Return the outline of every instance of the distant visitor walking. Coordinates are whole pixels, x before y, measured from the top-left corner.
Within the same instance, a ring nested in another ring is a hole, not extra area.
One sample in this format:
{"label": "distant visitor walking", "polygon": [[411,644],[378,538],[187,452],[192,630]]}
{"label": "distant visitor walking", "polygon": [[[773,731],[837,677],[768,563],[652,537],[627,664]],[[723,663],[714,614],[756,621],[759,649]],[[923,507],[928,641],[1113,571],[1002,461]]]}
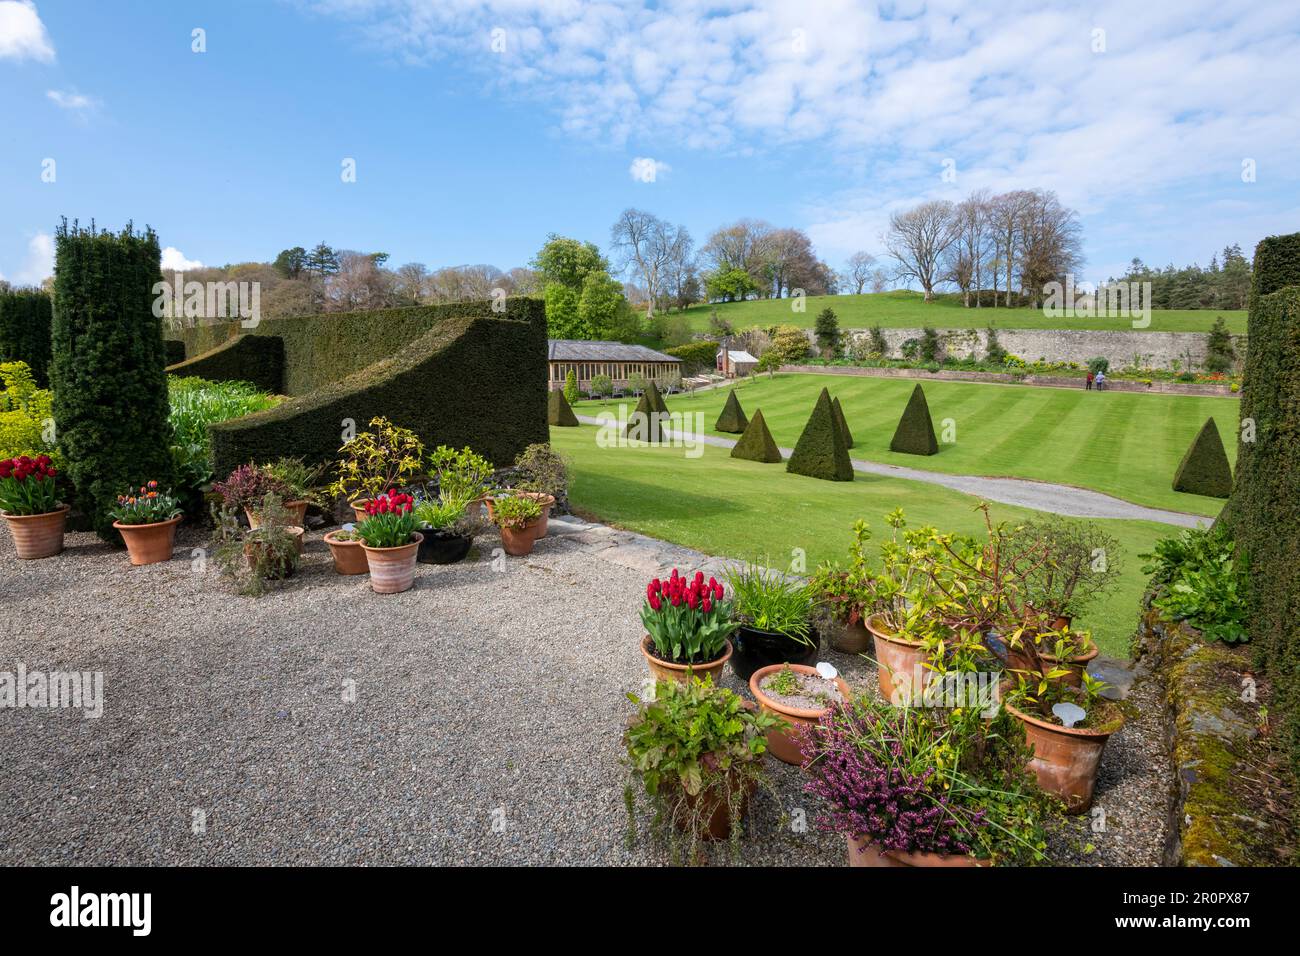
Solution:
{"label": "distant visitor walking", "polygon": [[1086,377],[1086,390],[1092,390],[1094,382],[1094,373],[1091,371],[1089,371]]}
{"label": "distant visitor walking", "polygon": [[1106,377],[1104,372],[1098,371],[1095,378],[1096,390],[1103,390],[1105,387]]}

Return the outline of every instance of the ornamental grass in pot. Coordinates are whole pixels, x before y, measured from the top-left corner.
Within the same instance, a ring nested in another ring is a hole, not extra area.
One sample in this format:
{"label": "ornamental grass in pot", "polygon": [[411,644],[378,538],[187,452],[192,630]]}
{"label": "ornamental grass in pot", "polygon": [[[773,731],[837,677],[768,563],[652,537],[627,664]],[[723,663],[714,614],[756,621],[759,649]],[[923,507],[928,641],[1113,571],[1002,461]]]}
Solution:
{"label": "ornamental grass in pot", "polygon": [[816,820],[820,829],[845,834],[850,866],[970,867],[1045,862],[1045,821],[1053,806],[1025,770],[1026,748],[1005,711],[988,720],[971,708],[947,710],[888,705],[859,695],[848,704],[833,706],[804,737],[805,769],[811,778],[804,790],[824,800],[825,811]]}
{"label": "ornamental grass in pot", "polygon": [[823,717],[832,706],[845,703],[850,699],[849,687],[829,663],[819,663],[816,667],[794,664],[776,664],[758,669],[749,678],[750,691],[762,709],[782,719],[787,726],[769,731],[767,748],[777,758],[788,764],[801,765],[804,759],[802,751],[803,740],[810,727]]}
{"label": "ornamental grass in pot", "polygon": [[331,531],[324,535],[324,540],[330,550],[336,573],[346,576],[369,573],[369,564],[365,552],[362,547],[362,540],[353,523],[346,523],[339,529]]}
{"label": "ornamental grass in pot", "polygon": [[217,531],[215,539],[214,558],[218,569],[238,593],[255,597],[266,593],[272,583],[291,577],[299,566],[302,549],[303,528],[292,524],[296,513],[289,510],[274,492],[270,492],[254,504],[262,520],[257,527],[243,528],[239,523],[237,511],[229,507],[214,509],[214,519]]}
{"label": "ornamental grass in pot", "polygon": [[46,454],[35,457],[21,456],[0,461],[0,511],[9,529],[18,559],[38,559],[56,555],[63,551],[67,517],[71,507],[58,500],[58,472]]}
{"label": "ornamental grass in pot", "polygon": [[417,520],[414,513],[414,497],[403,493],[391,491],[368,501],[366,506],[367,518],[358,525],[356,530],[361,539],[370,572],[370,582],[373,592],[384,594],[401,593],[413,586],[418,548],[424,536],[416,530]]}
{"label": "ornamental grass in pot", "polygon": [[696,863],[704,860],[704,848],[708,841],[728,840],[733,853],[738,850],[746,808],[756,788],[767,785],[763,770],[767,734],[779,724],[779,719],[766,712],[748,707],[739,696],[707,679],[657,681],[653,699],[643,700],[632,693],[627,696],[638,707],[623,735],[630,777],[624,791],[628,812],[628,844],[634,844],[638,835],[638,792],[648,798],[652,812],[650,826],[655,837],[667,847],[672,863]]}
{"label": "ornamental grass in pot", "polygon": [[168,561],[172,556],[177,525],[181,522],[182,510],[178,501],[169,490],[161,489],[157,480],[150,480],[138,490],[119,496],[116,505],[108,511],[113,520],[113,527],[119,531],[127,548],[131,564],[139,566]]}
{"label": "ornamental grass in pot", "polygon": [[415,507],[417,526],[424,537],[417,552],[417,562],[432,564],[452,564],[465,559],[472,545],[474,530],[480,522],[466,514],[466,503],[456,500],[419,500]]}
{"label": "ornamental grass in pot", "polygon": [[520,496],[513,496],[495,501],[495,507],[491,507],[492,519],[500,530],[503,548],[507,554],[517,557],[526,556],[533,550],[542,515],[542,508],[536,500]]}
{"label": "ornamental grass in pot", "polygon": [[816,607],[813,592],[806,584],[751,562],[743,568],[728,570],[728,587],[732,595],[732,610],[738,625],[733,638],[734,651],[731,661],[732,670],[742,681],[748,681],[754,671],[771,664],[789,663],[810,664],[816,661],[820,642],[812,621]]}
{"label": "ornamental grass in pot", "polygon": [[711,576],[707,581],[699,570],[689,580],[674,568],[666,581],[655,578],[647,585],[645,601],[641,609],[641,620],[647,632],[640,645],[651,674],[658,680],[688,681],[693,677],[708,677],[716,683],[733,652],[729,637],[736,629],[731,601],[727,600],[724,587]]}

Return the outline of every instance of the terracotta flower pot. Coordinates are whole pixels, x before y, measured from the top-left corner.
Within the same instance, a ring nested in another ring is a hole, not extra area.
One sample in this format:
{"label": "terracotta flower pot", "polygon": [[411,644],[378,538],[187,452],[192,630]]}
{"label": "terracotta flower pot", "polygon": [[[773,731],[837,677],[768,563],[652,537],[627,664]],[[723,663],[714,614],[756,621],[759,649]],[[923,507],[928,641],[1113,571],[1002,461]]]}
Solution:
{"label": "terracotta flower pot", "polygon": [[[550,510],[554,505],[556,500],[552,495],[528,492],[519,492],[520,497],[530,498],[538,502],[541,507],[541,516],[539,520],[539,531],[534,537],[538,539],[545,537],[548,529],[548,522]],[[483,500],[486,506],[489,520],[495,519],[495,499],[491,496],[486,496]]]}
{"label": "terracotta flower pot", "polygon": [[[714,790],[695,796],[685,795],[686,804],[693,809],[703,801],[701,816],[707,815],[707,821],[700,835],[707,840],[720,841],[729,839],[731,828],[731,815],[722,794]],[[751,777],[741,795],[737,822],[745,816],[755,787],[755,782]],[[684,822],[680,819],[677,823],[679,829],[685,829]]]}
{"label": "terracotta flower pot", "polygon": [[367,559],[370,575],[370,583],[373,591],[382,594],[399,593],[410,589],[413,584],[418,547],[424,537],[418,532],[413,532],[410,541],[406,544],[391,548],[372,548],[362,543],[362,547]]}
{"label": "terracotta flower pot", "polygon": [[[258,558],[258,553],[264,551],[266,546],[263,542],[255,540],[249,540],[244,542],[243,550],[247,561],[252,565]],[[281,561],[277,567],[273,568],[272,577],[283,578],[292,575],[297,563],[286,558]],[[300,527],[286,527],[285,531],[295,539],[296,553],[301,556],[303,550],[303,538],[304,530]]]}
{"label": "terracotta flower pot", "polygon": [[14,515],[3,513],[14,543],[16,554],[19,559],[38,559],[57,555],[63,550],[65,529],[70,506],[63,504],[56,511],[34,515]]}
{"label": "terracotta flower pot", "polygon": [[872,635],[867,629],[863,620],[860,619],[852,625],[833,620],[823,625],[822,632],[827,636],[830,647],[836,651],[848,654],[861,654],[872,648]]}
{"label": "terracotta flower pot", "polygon": [[[306,527],[306,513],[309,503],[305,501],[289,501],[283,503],[283,507],[289,514],[291,524],[302,528]],[[254,530],[259,528],[261,523],[259,514],[245,507],[245,514],[249,523],[249,527]]]}
{"label": "terracotta flower pot", "polygon": [[938,867],[947,868],[990,867],[991,861],[981,860],[967,854],[951,854],[946,856],[930,853],[906,853],[898,851],[880,851],[875,845],[851,836],[846,836],[848,847],[848,861],[850,867]]}
{"label": "terracotta flower pot", "polygon": [[503,547],[507,554],[513,556],[525,556],[532,553],[541,519],[535,519],[520,529],[515,529],[504,526],[500,527]]}
{"label": "terracotta flower pot", "polygon": [[360,540],[337,540],[335,536],[340,532],[336,530],[325,534],[324,539],[331,552],[336,573],[343,575],[353,575],[369,573],[369,565],[366,554]]}
{"label": "terracotta flower pot", "polygon": [[[866,627],[873,638],[878,670],[878,679],[882,696],[896,704],[901,704],[911,699],[917,674],[921,674],[923,683],[926,673],[925,664],[928,656],[922,644],[889,633],[879,615],[874,615],[866,621]],[[916,693],[923,691],[924,687],[916,687]]]}
{"label": "terracotta flower pot", "polygon": [[371,499],[363,498],[350,502],[349,504],[353,511],[355,516],[355,522],[359,524],[369,516],[366,511],[366,507],[369,503]]}
{"label": "terracotta flower pot", "polygon": [[[830,708],[809,709],[792,707],[773,698],[762,690],[761,684],[764,679],[788,666],[793,672],[811,676],[818,676],[816,667],[794,664],[774,664],[756,670],[748,680],[751,692],[761,708],[783,719],[790,726],[771,730],[767,735],[768,749],[774,756],[788,764],[799,765],[803,764],[802,743],[808,731]],[[849,687],[843,679],[837,676],[834,681],[843,701],[847,702],[850,697]]]}
{"label": "terracotta flower pot", "polygon": [[1117,729],[1106,731],[1062,727],[1024,713],[1008,703],[1005,707],[1024,724],[1027,741],[1034,753],[1028,765],[1034,773],[1041,789],[1059,796],[1066,803],[1067,814],[1078,814],[1087,810],[1092,802],[1098,769],[1107,740]]}
{"label": "terracotta flower pot", "polygon": [[713,684],[717,685],[720,681],[723,668],[732,655],[733,647],[730,641],[726,640],[722,655],[714,661],[701,664],[680,664],[663,660],[655,656],[652,651],[654,645],[649,635],[645,635],[642,640],[641,649],[651,673],[656,680],[674,680],[685,683],[691,675],[702,680],[707,675],[711,677]]}
{"label": "terracotta flower pot", "polygon": [[113,526],[122,536],[127,548],[131,564],[137,566],[169,561],[173,552],[176,529],[181,520],[181,515],[165,521],[147,524],[127,525],[114,521]]}
{"label": "terracotta flower pot", "polygon": [[[1089,663],[1099,655],[1099,647],[1090,641],[1090,649],[1083,654],[1071,657],[1062,664],[1070,672],[1053,680],[1078,689],[1082,684],[1082,677]],[[1033,670],[1032,663],[1028,655],[1018,648],[1008,648],[1007,653],[1008,667],[1012,670]],[[1050,653],[1040,650],[1039,655],[1043,662],[1048,665],[1049,670],[1054,669],[1063,662]]]}

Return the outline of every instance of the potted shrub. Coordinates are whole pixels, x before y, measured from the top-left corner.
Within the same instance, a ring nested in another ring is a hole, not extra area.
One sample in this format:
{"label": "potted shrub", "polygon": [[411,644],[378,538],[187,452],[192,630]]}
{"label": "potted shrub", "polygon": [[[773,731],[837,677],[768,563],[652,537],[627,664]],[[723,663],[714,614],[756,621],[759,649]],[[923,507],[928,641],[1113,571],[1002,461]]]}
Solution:
{"label": "potted shrub", "polygon": [[69,506],[58,501],[57,481],[58,470],[51,465],[51,459],[44,454],[34,458],[24,456],[0,461],[0,511],[10,529],[18,559],[39,559],[59,554],[62,550]]}
{"label": "potted shrub", "polygon": [[413,584],[418,547],[424,536],[415,530],[414,499],[409,495],[391,491],[366,502],[367,518],[357,526],[369,567],[371,588],[377,593],[398,593],[408,590]]}
{"label": "potted shrub", "polygon": [[[872,534],[866,522],[859,519],[854,526],[854,541],[850,548],[850,560],[847,567],[834,562],[826,562],[811,576],[810,585],[817,603],[823,610],[822,627],[832,648],[843,653],[858,654],[871,650],[873,638],[865,623],[872,615],[890,608],[888,583],[874,572],[866,548]],[[895,521],[895,541],[902,522],[901,511],[890,517]]]}
{"label": "potted shrub", "polygon": [[429,472],[436,482],[438,498],[443,501],[455,501],[462,502],[469,517],[476,518],[481,514],[484,501],[489,496],[494,469],[490,461],[474,452],[470,447],[464,447],[458,451],[447,446],[440,446],[429,456]]}
{"label": "potted shrub", "polygon": [[298,566],[302,548],[303,528],[292,524],[295,516],[272,491],[255,504],[262,521],[255,528],[241,529],[235,510],[225,507],[215,513],[217,532],[214,558],[221,573],[234,584],[239,593],[257,597],[266,592],[270,582],[284,579],[292,575]]}
{"label": "potted shrub", "polygon": [[424,453],[424,444],[415,432],[395,425],[383,416],[377,416],[368,423],[373,431],[359,433],[340,448],[337,468],[338,478],[328,489],[330,493],[344,498],[353,510],[358,522],[363,522],[368,516],[366,504],[388,490],[402,485],[420,474]]}
{"label": "potted shrub", "polygon": [[181,519],[182,510],[176,498],[168,491],[159,489],[158,481],[150,480],[136,492],[117,497],[117,506],[109,510],[109,515],[114,518],[113,527],[119,531],[126,545],[132,565],[140,566],[170,560],[173,551],[176,529]]}
{"label": "potted shrub", "polygon": [[728,636],[737,629],[732,614],[732,603],[725,599],[725,588],[711,576],[706,582],[699,570],[689,581],[674,568],[668,581],[654,579],[647,585],[646,598],[641,610],[641,619],[646,631],[641,648],[652,675],[658,680],[686,680],[707,675],[716,682],[734,650]]}
{"label": "potted shrub", "polygon": [[513,496],[495,501],[495,507],[490,507],[493,521],[501,531],[503,548],[510,556],[526,556],[532,552],[543,512],[540,504],[534,499],[521,496]]}
{"label": "potted shrub", "polygon": [[750,677],[749,684],[751,692],[761,708],[781,718],[788,727],[772,729],[768,736],[768,751],[787,764],[801,765],[804,758],[802,753],[803,739],[809,728],[824,716],[831,707],[849,701],[849,687],[830,665],[822,664],[817,667],[795,664],[774,664],[757,669]]}
{"label": "potted shrub", "polygon": [[850,866],[964,867],[1043,862],[1046,841],[1042,823],[1051,807],[1025,769],[1026,750],[1008,715],[1001,711],[989,722],[975,710],[947,711],[883,704],[860,695],[848,704],[832,707],[805,736],[805,769],[812,778],[804,789],[825,801],[827,812],[818,821],[822,829],[845,834]]}
{"label": "potted shrub", "polygon": [[472,529],[477,522],[466,513],[466,505],[458,500],[420,500],[415,507],[417,525],[423,537],[416,557],[420,563],[443,564],[455,563],[464,559],[472,546],[473,538]]}
{"label": "potted shrub", "polygon": [[1027,742],[1033,753],[1029,765],[1042,789],[1061,798],[1070,814],[1083,813],[1091,805],[1100,762],[1107,740],[1124,724],[1124,714],[1117,704],[1099,695],[1105,684],[1085,673],[1078,688],[1049,678],[1046,674],[1038,675],[1037,680],[1022,674],[1006,700],[1006,709],[1023,724]]}
{"label": "potted shrub", "polygon": [[542,506],[542,516],[537,535],[539,539],[547,535],[549,514],[554,505],[566,495],[568,480],[567,468],[562,457],[553,451],[548,443],[539,443],[528,446],[514,462],[519,475],[513,486],[516,493],[534,498]]}
{"label": "potted shrub", "polygon": [[237,513],[241,511],[245,514],[250,528],[255,528],[259,525],[258,507],[267,494],[273,494],[282,501],[291,497],[289,489],[283,482],[273,476],[263,467],[250,463],[236,467],[225,480],[212,483],[213,492],[219,496],[222,506]]}
{"label": "potted shrub", "polygon": [[743,568],[728,570],[728,586],[732,594],[733,612],[739,625],[734,635],[731,668],[742,681],[748,681],[753,672],[769,664],[787,663],[809,664],[815,662],[819,649],[819,637],[813,626],[815,606],[812,590],[805,583],[793,580],[775,571],[751,563]]}
{"label": "potted shrub", "polygon": [[[308,466],[301,458],[283,457],[265,466],[262,471],[281,489],[276,492],[284,498],[284,508],[290,512],[290,516],[295,525],[305,528],[307,508],[312,505],[320,506],[323,502],[320,486],[323,474],[323,466]],[[256,527],[257,513],[248,512],[250,526]]]}
{"label": "potted shrub", "polygon": [[324,535],[324,540],[329,548],[336,573],[347,576],[368,573],[369,565],[366,554],[362,547],[362,539],[354,524],[348,523]]}
{"label": "potted shrub", "polygon": [[748,709],[740,697],[707,679],[657,681],[652,701],[628,695],[638,708],[623,736],[631,778],[625,792],[629,814],[629,840],[635,839],[637,788],[648,797],[653,809],[652,827],[667,840],[674,861],[698,862],[704,841],[730,838],[736,848],[747,804],[756,787],[764,783],[762,763],[766,748],[766,734],[777,725],[779,719],[763,711]]}

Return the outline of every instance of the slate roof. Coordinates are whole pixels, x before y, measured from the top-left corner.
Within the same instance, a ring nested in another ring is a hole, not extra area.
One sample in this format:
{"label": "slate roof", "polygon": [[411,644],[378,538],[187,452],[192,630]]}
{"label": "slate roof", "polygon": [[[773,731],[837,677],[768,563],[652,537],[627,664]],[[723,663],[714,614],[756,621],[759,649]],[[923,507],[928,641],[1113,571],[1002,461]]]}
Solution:
{"label": "slate roof", "polygon": [[604,362],[657,362],[680,363],[680,359],[654,350],[644,346],[604,341],[570,340],[553,340],[548,340],[548,360],[553,361]]}

